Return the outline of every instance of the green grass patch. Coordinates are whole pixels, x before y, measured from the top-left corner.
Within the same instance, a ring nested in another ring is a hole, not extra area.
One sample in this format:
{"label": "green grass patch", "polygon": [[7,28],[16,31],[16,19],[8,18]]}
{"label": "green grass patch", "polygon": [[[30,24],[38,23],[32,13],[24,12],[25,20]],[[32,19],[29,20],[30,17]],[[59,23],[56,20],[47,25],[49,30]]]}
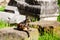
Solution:
{"label": "green grass patch", "polygon": [[0,11],[4,11],[5,9],[5,7],[4,6],[0,6]]}
{"label": "green grass patch", "polygon": [[14,27],[18,25],[16,24],[11,24],[5,21],[0,19],[0,29],[3,28],[10,27]]}
{"label": "green grass patch", "polygon": [[2,28],[9,27],[9,24],[3,20],[0,20],[0,30]]}
{"label": "green grass patch", "polygon": [[59,36],[56,34],[51,35],[51,34],[46,33],[42,36],[41,37],[40,35],[38,40],[60,40],[60,36]]}

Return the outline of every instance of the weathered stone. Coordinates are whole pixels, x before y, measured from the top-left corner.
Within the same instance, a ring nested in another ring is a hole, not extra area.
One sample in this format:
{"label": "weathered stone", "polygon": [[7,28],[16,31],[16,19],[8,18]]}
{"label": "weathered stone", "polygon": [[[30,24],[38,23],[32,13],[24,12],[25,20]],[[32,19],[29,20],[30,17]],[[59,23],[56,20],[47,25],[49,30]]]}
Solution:
{"label": "weathered stone", "polygon": [[[18,10],[17,7],[9,6],[8,5],[5,9],[8,11],[6,12],[7,11],[1,12],[0,13],[0,19],[4,20],[10,23],[18,23],[23,22],[26,18],[26,16],[22,15],[20,15]],[[14,12],[9,12],[9,10],[13,11]]]}
{"label": "weathered stone", "polygon": [[0,29],[0,40],[38,40],[39,34],[37,29],[32,28],[28,29],[30,30],[29,33],[30,37],[28,39],[28,36],[26,32],[22,31],[15,30],[13,26],[12,28],[8,28]]}
{"label": "weathered stone", "polygon": [[[22,5],[22,8],[20,8],[21,10],[19,11],[23,10],[28,11],[25,13],[28,14],[30,13],[26,13],[29,12],[30,12],[31,15],[40,16],[38,17],[43,18],[43,20],[45,19],[43,17],[47,18],[45,17],[49,16],[48,17],[47,19],[51,17],[53,18],[55,17],[55,19],[59,14],[58,13],[58,9],[57,0],[31,0],[19,1],[17,0],[18,4]],[[18,7],[20,7],[19,5]],[[23,8],[25,9],[22,9]],[[31,10],[32,10],[32,11],[31,12]],[[56,14],[58,15],[55,15]],[[53,17],[53,16],[54,16],[54,17]]]}
{"label": "weathered stone", "polygon": [[28,38],[26,33],[22,31],[15,30],[12,28],[8,28],[6,29],[0,30],[0,39],[3,40],[22,40],[26,38]]}
{"label": "weathered stone", "polygon": [[60,22],[54,21],[50,21],[42,20],[40,21],[28,23],[31,25],[41,25],[43,27],[51,26],[58,27],[60,26]]}

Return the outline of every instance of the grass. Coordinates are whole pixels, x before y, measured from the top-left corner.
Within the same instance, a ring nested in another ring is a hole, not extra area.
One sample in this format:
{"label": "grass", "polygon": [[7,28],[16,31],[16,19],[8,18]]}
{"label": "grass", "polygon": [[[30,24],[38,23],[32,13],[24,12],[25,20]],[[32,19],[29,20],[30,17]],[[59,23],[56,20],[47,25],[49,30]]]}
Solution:
{"label": "grass", "polygon": [[53,34],[53,35],[45,33],[43,36],[39,36],[39,39],[37,40],[60,40],[60,36],[56,35],[58,34]]}
{"label": "grass", "polygon": [[[59,35],[55,32],[52,30],[52,31],[47,33],[45,31],[43,35],[42,36],[40,32],[40,34],[38,40],[60,40],[60,35]],[[33,28],[36,28],[37,26],[36,27],[33,25],[29,25]],[[53,31],[54,33],[50,33]],[[59,28],[58,31],[60,28],[60,26]]]}
{"label": "grass", "polygon": [[4,6],[0,6],[0,11],[4,11],[5,7]]}
{"label": "grass", "polygon": [[9,27],[9,24],[6,22],[2,20],[0,20],[0,30],[2,28]]}
{"label": "grass", "polygon": [[3,28],[10,27],[14,27],[18,25],[16,24],[10,24],[10,23],[3,21],[5,20],[0,19],[0,29]]}

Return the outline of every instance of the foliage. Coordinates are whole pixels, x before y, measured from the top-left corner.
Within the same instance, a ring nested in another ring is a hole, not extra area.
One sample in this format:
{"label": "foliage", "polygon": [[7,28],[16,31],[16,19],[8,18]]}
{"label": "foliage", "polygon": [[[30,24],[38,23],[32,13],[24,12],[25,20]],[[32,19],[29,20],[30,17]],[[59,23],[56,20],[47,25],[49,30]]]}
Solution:
{"label": "foliage", "polygon": [[60,0],[58,0],[58,4],[60,4]]}
{"label": "foliage", "polygon": [[60,14],[57,19],[57,21],[59,21],[60,23]]}
{"label": "foliage", "polygon": [[[57,17],[57,21],[60,22],[60,13],[59,11],[59,16]],[[60,8],[60,0],[58,0],[58,4]]]}
{"label": "foliage", "polygon": [[58,0],[58,4],[60,7],[60,0]]}

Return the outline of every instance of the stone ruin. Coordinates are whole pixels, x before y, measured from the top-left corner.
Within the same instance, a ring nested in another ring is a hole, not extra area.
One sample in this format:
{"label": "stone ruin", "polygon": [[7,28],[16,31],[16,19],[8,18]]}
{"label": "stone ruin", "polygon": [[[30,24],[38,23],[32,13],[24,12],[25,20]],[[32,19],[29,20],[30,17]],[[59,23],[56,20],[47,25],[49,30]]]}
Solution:
{"label": "stone ruin", "polygon": [[[39,19],[38,20],[47,20],[47,19],[52,20],[52,19],[57,20],[57,16],[60,15],[58,14],[58,5],[57,5],[57,0],[15,0],[15,1],[13,0],[12,4],[13,6],[17,6],[19,10],[20,14],[26,15],[28,17],[28,16],[32,16]],[[33,19],[31,18],[31,19]],[[15,2],[16,1],[16,2]],[[14,4],[13,3],[14,3]]]}
{"label": "stone ruin", "polygon": [[41,7],[41,16],[43,14],[47,15],[48,14],[52,14],[56,13],[58,9],[57,6],[57,1],[55,0],[42,0],[40,1]]}
{"label": "stone ruin", "polygon": [[[19,7],[21,9],[20,12],[21,12],[21,10],[23,10],[25,15],[25,14],[26,11],[26,14],[31,14],[32,15],[38,16],[41,19],[43,20],[44,18],[51,18],[52,17],[55,18],[56,21],[56,18],[58,16],[58,5],[57,4],[58,3],[57,0],[17,0],[17,1],[20,1],[18,3],[20,3],[20,6]],[[21,3],[20,2],[21,2]]]}

